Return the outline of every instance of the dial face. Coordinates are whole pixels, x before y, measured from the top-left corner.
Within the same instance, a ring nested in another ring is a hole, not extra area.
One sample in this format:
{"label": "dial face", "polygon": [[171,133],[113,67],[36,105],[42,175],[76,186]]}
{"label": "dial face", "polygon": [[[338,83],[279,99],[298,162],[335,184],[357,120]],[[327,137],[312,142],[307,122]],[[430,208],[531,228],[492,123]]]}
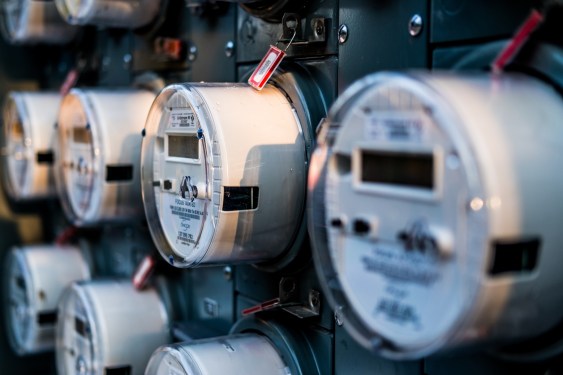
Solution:
{"label": "dial face", "polygon": [[20,117],[14,100],[10,100],[5,113],[6,132],[5,136],[6,140],[6,148],[8,160],[8,172],[11,189],[15,192],[21,192],[29,190],[28,174],[31,139],[25,133],[24,127]]}
{"label": "dial face", "polygon": [[199,253],[206,250],[207,243],[200,243],[207,216],[209,200],[204,198],[207,194],[209,174],[206,159],[204,138],[197,134],[203,132],[198,116],[184,97],[179,94],[174,94],[163,107],[153,148],[153,186],[159,221],[166,239],[177,256],[183,259],[195,259]]}
{"label": "dial face", "polygon": [[81,103],[77,97],[71,94],[63,102],[62,114],[59,120],[59,140],[60,164],[58,168],[62,168],[62,187],[68,200],[68,205],[74,217],[86,220],[95,215],[100,194],[101,177],[99,152],[93,132]]}
{"label": "dial face", "polygon": [[477,289],[477,280],[469,279],[467,274],[480,274],[480,264],[468,262],[466,255],[469,249],[477,254],[486,248],[486,227],[482,213],[467,212],[467,203],[470,199],[470,186],[462,156],[441,122],[444,118],[439,105],[407,86],[397,84],[376,86],[361,94],[352,108],[342,116],[342,126],[337,136],[329,162],[325,196],[327,211],[325,226],[329,227],[329,249],[331,258],[352,309],[366,327],[404,350],[417,350],[440,341],[456,333],[457,326],[468,311],[467,301],[471,301]]}
{"label": "dial face", "polygon": [[94,339],[94,332],[95,328],[83,300],[80,295],[74,288],[66,294],[61,305],[63,309],[59,311],[59,338],[60,342],[57,351],[57,358],[59,365],[59,369],[64,374],[73,374],[86,375],[97,373],[96,362],[96,355]]}
{"label": "dial face", "polygon": [[32,336],[33,322],[35,315],[30,302],[30,287],[31,289],[30,280],[25,271],[22,256],[18,256],[12,252],[8,279],[9,287],[9,307],[8,318],[10,322],[8,326],[11,331],[11,335],[20,348],[24,348],[28,343]]}

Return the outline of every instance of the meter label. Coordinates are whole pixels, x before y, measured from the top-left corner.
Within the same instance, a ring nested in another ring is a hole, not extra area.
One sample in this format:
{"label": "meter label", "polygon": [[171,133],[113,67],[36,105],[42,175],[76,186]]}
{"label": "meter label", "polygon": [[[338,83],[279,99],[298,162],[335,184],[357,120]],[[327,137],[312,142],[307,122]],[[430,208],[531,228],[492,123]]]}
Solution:
{"label": "meter label", "polygon": [[161,215],[168,239],[172,244],[183,245],[189,247],[194,247],[196,243],[203,219],[204,213],[203,201],[199,200],[192,201],[180,198],[177,194],[163,194],[163,214]]}
{"label": "meter label", "polygon": [[[350,300],[351,306],[362,318],[370,328],[376,330],[386,337],[391,337],[399,343],[431,336],[436,330],[451,323],[449,316],[437,322],[435,316],[444,316],[444,300],[454,311],[458,305],[459,296],[451,293],[459,282],[459,274],[454,267],[447,266],[434,254],[421,252],[415,249],[409,250],[401,243],[381,241],[375,243],[361,238],[332,236],[331,242],[337,240],[341,246],[333,256],[337,261],[339,278],[343,289]],[[440,295],[442,300],[429,302],[434,295]]]}
{"label": "meter label", "polygon": [[365,124],[365,138],[369,140],[392,141],[397,141],[418,142],[422,140],[424,131],[424,120],[418,113],[398,112],[379,112],[369,117]]}
{"label": "meter label", "polygon": [[184,108],[173,108],[171,112],[169,120],[169,127],[177,129],[196,129],[198,120],[197,117],[192,110]]}

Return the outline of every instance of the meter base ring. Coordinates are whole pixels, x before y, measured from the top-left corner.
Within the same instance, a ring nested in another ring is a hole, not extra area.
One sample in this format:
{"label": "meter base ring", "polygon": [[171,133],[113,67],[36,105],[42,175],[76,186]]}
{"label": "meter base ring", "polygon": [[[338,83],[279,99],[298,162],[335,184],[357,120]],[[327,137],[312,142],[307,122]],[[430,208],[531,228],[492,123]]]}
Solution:
{"label": "meter base ring", "polygon": [[[314,129],[327,112],[326,101],[319,86],[309,72],[301,65],[294,63],[282,63],[279,69],[272,77],[270,83],[282,91],[291,103],[301,123],[306,146],[306,160],[310,161],[310,155],[314,147],[315,139],[315,133]],[[275,272],[283,269],[306,266],[311,258],[310,248],[304,249],[307,236],[306,206],[304,207],[301,225],[295,236],[292,246],[275,259],[252,265],[257,269],[268,272]]]}
{"label": "meter base ring", "polygon": [[295,329],[289,329],[285,326],[277,323],[275,319],[264,320],[253,317],[247,317],[236,322],[231,329],[230,334],[245,333],[257,333],[264,336],[270,340],[278,351],[290,370],[290,373],[296,375],[320,375],[315,354],[301,330]]}

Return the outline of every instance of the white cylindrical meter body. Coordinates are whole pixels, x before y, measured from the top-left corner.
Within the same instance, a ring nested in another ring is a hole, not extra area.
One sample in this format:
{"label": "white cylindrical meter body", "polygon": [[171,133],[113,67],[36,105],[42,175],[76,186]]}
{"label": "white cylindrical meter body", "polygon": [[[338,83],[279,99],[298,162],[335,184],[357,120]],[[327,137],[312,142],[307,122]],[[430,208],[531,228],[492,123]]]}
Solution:
{"label": "white cylindrical meter body", "polygon": [[68,218],[79,226],[93,225],[102,222],[139,219],[142,215],[139,162],[143,125],[154,97],[151,92],[139,90],[86,90],[74,89],[63,99],[58,119],[58,145],[55,169],[57,188],[65,212]]}
{"label": "white cylindrical meter body", "polygon": [[53,143],[55,135],[55,126],[61,97],[56,93],[10,92],[4,106],[3,114],[4,122],[4,143],[3,148],[5,183],[7,193],[15,200],[25,200],[52,197],[56,195],[52,166],[53,162]]}
{"label": "white cylindrical meter body", "polygon": [[557,171],[563,163],[563,103],[559,94],[550,86],[530,77],[514,74],[491,76],[483,74],[463,75],[441,73],[406,75],[382,73],[367,77],[348,89],[331,110],[329,148],[317,150],[314,165],[326,161],[324,171],[312,164],[309,185],[313,192],[310,218],[316,233],[325,231],[327,243],[323,245],[322,236],[314,235],[317,268],[335,308],[345,319],[344,326],[367,348],[392,358],[416,358],[439,351],[485,341],[498,343],[527,338],[546,332],[563,318],[563,275],[560,271],[563,211],[563,179]]}
{"label": "white cylindrical meter body", "polygon": [[246,333],[171,345],[162,347],[156,350],[152,356],[145,371],[145,375],[208,375],[212,374],[235,375],[241,374],[252,375],[285,375],[290,374],[289,369],[270,340],[261,335],[253,333]]}
{"label": "white cylindrical meter body", "polygon": [[36,353],[55,349],[55,328],[57,315],[56,311],[59,300],[65,288],[75,281],[90,279],[90,269],[82,253],[77,247],[39,245],[11,249],[4,270],[4,282],[6,315],[6,327],[10,344],[16,353],[22,355]]}
{"label": "white cylindrical meter body", "polygon": [[39,43],[62,44],[66,43],[72,40],[79,29],[66,23],[60,16],[53,1],[31,0],[3,0],[1,3],[2,16],[1,29],[5,39],[12,43]]}
{"label": "white cylindrical meter body", "polygon": [[161,0],[55,0],[56,5],[61,15],[68,23],[76,25],[95,25],[120,28],[138,28],[146,25],[153,21],[159,13],[161,6]]}
{"label": "white cylindrical meter body", "polygon": [[183,267],[204,264],[255,262],[269,260],[283,255],[293,244],[303,221],[307,162],[302,129],[293,107],[281,90],[271,86],[258,92],[245,84],[183,84],[166,87],[158,96],[147,119],[142,149],[142,186],[145,211],[151,233],[160,252],[172,265]]}
{"label": "white cylindrical meter body", "polygon": [[103,375],[111,372],[138,375],[143,373],[151,353],[160,346],[170,342],[169,320],[167,310],[155,289],[149,288],[143,291],[137,291],[130,281],[92,281],[83,283],[75,283],[65,291],[59,305],[59,313],[57,331],[56,362],[58,374],[82,374]]}

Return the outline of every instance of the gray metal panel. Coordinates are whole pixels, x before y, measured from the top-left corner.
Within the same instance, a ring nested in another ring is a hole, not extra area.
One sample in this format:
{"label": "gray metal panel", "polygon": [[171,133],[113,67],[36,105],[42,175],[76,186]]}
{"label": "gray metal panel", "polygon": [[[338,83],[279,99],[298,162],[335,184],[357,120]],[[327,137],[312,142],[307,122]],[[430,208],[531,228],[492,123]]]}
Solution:
{"label": "gray metal panel", "polygon": [[512,35],[518,26],[525,20],[533,5],[541,2],[533,0],[513,0],[508,2],[504,0],[432,0],[431,5],[431,32],[430,39],[431,43],[458,41],[471,39],[501,37]]}
{"label": "gray metal panel", "polygon": [[227,57],[225,53],[225,47],[228,41],[235,41],[236,7],[233,3],[229,7],[225,14],[220,14],[215,17],[210,16],[206,17],[192,16],[190,20],[190,30],[189,39],[192,44],[197,47],[197,58],[191,63],[192,77],[196,81],[234,82],[236,75],[235,60],[235,56]]}
{"label": "gray metal panel", "polygon": [[[282,33],[282,27],[281,23],[269,23],[248,14],[240,8],[238,14],[237,29],[238,38],[237,45],[237,62],[259,62],[267,52],[270,45],[275,45]],[[337,53],[337,32],[338,28],[337,19],[338,2],[335,0],[313,1],[309,8],[310,12],[305,18],[303,25],[310,25],[311,18],[318,17],[322,17],[326,19],[326,42],[321,42],[305,45],[295,45],[289,48],[287,52],[288,56],[299,57],[316,57],[320,56],[333,55]],[[285,44],[280,44],[280,48],[285,48]],[[306,28],[303,33],[307,33]]]}
{"label": "gray metal panel", "polygon": [[429,375],[448,375],[452,374],[461,375],[471,375],[475,374],[484,375],[502,375],[525,374],[545,374],[549,367],[545,362],[541,363],[521,363],[502,361],[493,357],[489,354],[481,353],[464,353],[459,355],[445,356],[436,358],[432,358],[425,360],[425,373]]}
{"label": "gray metal panel", "polygon": [[[340,24],[346,24],[349,32],[348,40],[339,47],[339,66],[338,91],[342,92],[353,82],[370,73],[382,70],[393,70],[411,68],[426,68],[428,59],[427,40],[428,25],[427,12],[427,2],[419,0],[383,1],[344,0],[340,2]],[[415,14],[421,15],[423,22],[422,32],[414,38],[409,34],[408,25],[411,18]]]}
{"label": "gray metal panel", "polygon": [[[359,346],[356,342],[345,330],[342,326],[336,326],[335,333],[335,375],[366,374],[389,375],[419,375],[423,374],[423,366],[422,361],[393,361],[381,358],[371,353]],[[454,371],[449,374],[457,374]]]}

